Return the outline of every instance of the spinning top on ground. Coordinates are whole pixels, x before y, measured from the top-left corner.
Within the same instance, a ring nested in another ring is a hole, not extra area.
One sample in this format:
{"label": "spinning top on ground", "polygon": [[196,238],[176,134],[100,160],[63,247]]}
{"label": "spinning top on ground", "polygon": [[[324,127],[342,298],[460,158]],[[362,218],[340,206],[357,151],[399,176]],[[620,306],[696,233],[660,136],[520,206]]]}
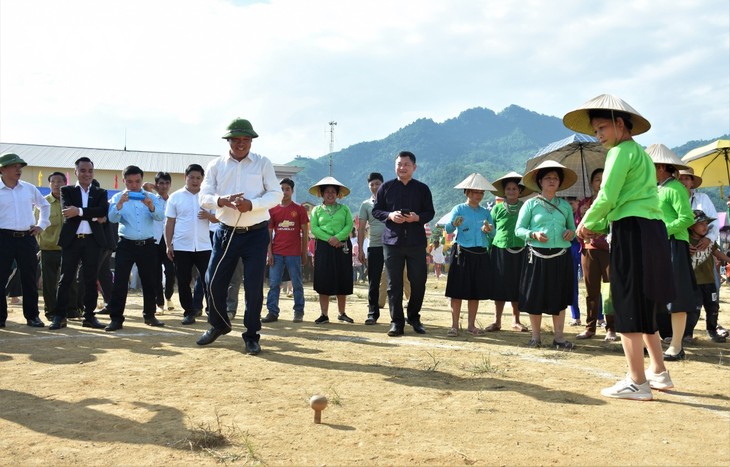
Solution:
{"label": "spinning top on ground", "polygon": [[328,403],[327,398],[323,395],[315,395],[310,398],[310,405],[315,412],[314,417],[314,423],[318,424],[321,423],[321,412],[327,407]]}

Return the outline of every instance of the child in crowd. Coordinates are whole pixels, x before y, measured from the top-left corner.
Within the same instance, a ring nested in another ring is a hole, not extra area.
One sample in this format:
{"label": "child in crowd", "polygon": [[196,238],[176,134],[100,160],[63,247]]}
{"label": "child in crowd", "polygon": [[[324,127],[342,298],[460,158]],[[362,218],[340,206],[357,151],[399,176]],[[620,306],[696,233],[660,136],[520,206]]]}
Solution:
{"label": "child in crowd", "polygon": [[716,219],[708,217],[702,210],[693,210],[695,222],[689,229],[691,257],[698,287],[697,308],[695,312],[688,315],[687,327],[684,337],[691,339],[694,328],[699,318],[702,306],[704,306],[706,314],[706,323],[707,335],[715,342],[726,342],[725,330],[718,331],[718,323],[719,301],[718,292],[714,278],[715,257],[722,261],[730,262],[730,258],[721,251],[716,243],[704,250],[700,250],[695,247],[700,240],[706,236],[709,229],[709,223]]}

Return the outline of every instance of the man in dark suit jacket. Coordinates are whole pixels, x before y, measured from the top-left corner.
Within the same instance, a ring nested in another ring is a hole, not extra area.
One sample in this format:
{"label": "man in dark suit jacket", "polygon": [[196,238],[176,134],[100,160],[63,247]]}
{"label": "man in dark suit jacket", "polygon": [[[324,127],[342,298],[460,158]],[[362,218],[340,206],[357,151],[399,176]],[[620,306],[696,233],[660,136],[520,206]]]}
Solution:
{"label": "man in dark suit jacket", "polygon": [[57,330],[66,326],[70,287],[76,276],[80,263],[84,265],[82,269],[84,288],[84,318],[82,326],[101,330],[105,326],[97,320],[94,313],[97,304],[98,294],[96,285],[99,260],[102,249],[107,248],[108,244],[104,227],[100,220],[105,221],[109,207],[106,190],[91,185],[94,175],[94,164],[89,158],[83,157],[75,161],[75,173],[78,180],[76,186],[66,186],[61,188],[61,206],[64,219],[58,242],[62,249],[61,276],[58,289],[56,313],[49,330]]}

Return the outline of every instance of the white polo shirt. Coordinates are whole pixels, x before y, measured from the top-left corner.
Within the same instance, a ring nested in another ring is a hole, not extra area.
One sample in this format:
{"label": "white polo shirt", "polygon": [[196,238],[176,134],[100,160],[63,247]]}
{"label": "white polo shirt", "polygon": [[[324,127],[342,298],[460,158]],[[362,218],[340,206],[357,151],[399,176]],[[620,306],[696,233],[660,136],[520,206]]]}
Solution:
{"label": "white polo shirt", "polygon": [[174,251],[207,251],[212,249],[209,233],[209,220],[198,218],[198,214],[201,209],[199,198],[199,193],[195,194],[190,192],[185,188],[176,191],[170,195],[166,203],[165,214],[166,217],[176,219],[172,240],[172,247]]}

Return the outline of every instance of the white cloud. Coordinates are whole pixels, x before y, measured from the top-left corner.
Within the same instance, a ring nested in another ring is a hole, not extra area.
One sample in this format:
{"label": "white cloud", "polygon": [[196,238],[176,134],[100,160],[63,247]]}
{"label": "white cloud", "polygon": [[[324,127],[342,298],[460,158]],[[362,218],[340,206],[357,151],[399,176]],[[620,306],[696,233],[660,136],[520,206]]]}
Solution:
{"label": "white cloud", "polygon": [[290,161],[294,155],[321,156],[329,150],[328,122],[336,119],[336,149],[367,140],[379,139],[422,116],[444,121],[469,107],[482,106],[498,111],[513,103],[557,118],[597,94],[608,92],[621,96],[653,122],[652,131],[641,139],[641,143],[662,142],[670,146],[730,131],[730,7],[726,0],[585,2],[581,0],[509,2],[465,0],[450,3],[433,0],[393,1],[275,0],[264,2],[208,0],[171,1],[113,0],[103,1],[3,0],[0,4],[0,137],[2,141],[121,148],[126,128],[130,148],[166,151],[215,153],[225,148],[219,138],[227,122],[238,116],[250,118],[261,135],[253,148],[279,162]]}

